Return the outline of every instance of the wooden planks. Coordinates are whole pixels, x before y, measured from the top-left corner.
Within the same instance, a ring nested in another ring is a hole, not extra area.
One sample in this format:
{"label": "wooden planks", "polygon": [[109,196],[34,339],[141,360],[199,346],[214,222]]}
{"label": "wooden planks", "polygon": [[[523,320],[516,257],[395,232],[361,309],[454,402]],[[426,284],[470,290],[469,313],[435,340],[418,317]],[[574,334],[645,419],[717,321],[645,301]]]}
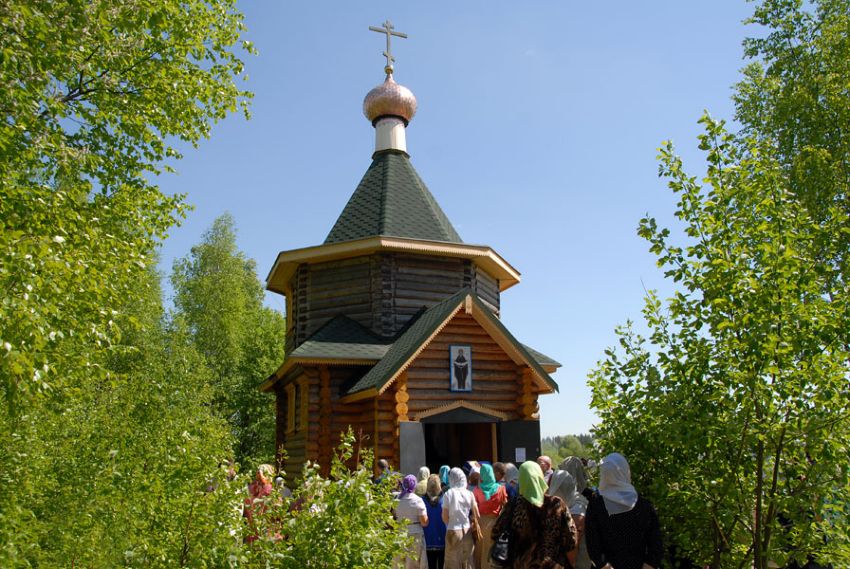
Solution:
{"label": "wooden planks", "polygon": [[423,307],[431,307],[464,288],[471,288],[497,315],[499,311],[499,296],[498,281],[466,259],[399,253],[376,253],[366,256],[321,263],[300,265],[289,284],[293,299],[288,299],[287,308],[292,312],[287,316],[292,326],[286,338],[286,351],[291,352],[332,317],[343,313],[383,337],[393,337]]}
{"label": "wooden planks", "polygon": [[[418,413],[460,399],[474,402],[507,414],[512,418],[519,418],[518,401],[522,395],[521,374],[517,365],[480,326],[471,316],[459,312],[434,339],[406,371],[406,391],[409,397],[407,404],[409,414],[414,416]],[[472,347],[472,392],[450,392],[450,373],[449,346],[453,344],[464,344]]]}

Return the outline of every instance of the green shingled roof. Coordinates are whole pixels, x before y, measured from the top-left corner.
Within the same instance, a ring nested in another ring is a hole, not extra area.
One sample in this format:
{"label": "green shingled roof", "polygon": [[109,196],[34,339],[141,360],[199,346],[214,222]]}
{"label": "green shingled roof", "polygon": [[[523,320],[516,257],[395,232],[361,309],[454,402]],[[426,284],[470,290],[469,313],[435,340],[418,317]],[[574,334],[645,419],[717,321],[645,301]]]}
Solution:
{"label": "green shingled roof", "polygon": [[470,291],[463,289],[447,299],[425,311],[392,345],[385,356],[354,385],[347,392],[351,394],[371,388],[380,389],[426,340],[440,324],[444,322]]}
{"label": "green shingled roof", "polygon": [[407,155],[396,151],[384,151],[374,155],[372,163],[326,238],[325,243],[334,243],[375,236],[388,236],[447,242],[463,243],[460,237],[412,165]]}
{"label": "green shingled roof", "polygon": [[563,366],[559,362],[544,354],[532,348],[527,345],[523,344],[523,346],[526,350],[538,363],[542,365],[546,365],[555,367],[559,367]]}
{"label": "green shingled roof", "polygon": [[330,320],[287,356],[289,358],[318,359],[361,360],[379,360],[385,356],[390,347],[389,342],[382,339],[357,322],[345,316],[340,315]]}
{"label": "green shingled roof", "polygon": [[551,387],[557,391],[557,385],[524,346],[516,340],[493,313],[479,301],[476,294],[469,289],[463,289],[440,303],[428,309],[403,333],[395,341],[382,359],[348,390],[348,395],[371,389],[381,389],[413,355],[416,351],[452,313],[464,300],[470,294],[477,309],[486,315],[515,346],[535,370]]}

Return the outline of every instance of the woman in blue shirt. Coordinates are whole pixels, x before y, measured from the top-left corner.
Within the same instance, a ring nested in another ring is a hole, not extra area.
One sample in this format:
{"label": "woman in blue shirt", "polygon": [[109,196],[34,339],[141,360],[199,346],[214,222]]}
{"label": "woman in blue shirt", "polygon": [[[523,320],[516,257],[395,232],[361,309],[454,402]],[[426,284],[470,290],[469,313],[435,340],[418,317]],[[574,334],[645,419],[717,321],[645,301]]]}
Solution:
{"label": "woman in blue shirt", "polygon": [[429,569],[444,569],[444,558],[446,526],[442,519],[442,502],[441,481],[439,475],[431,475],[427,481],[426,495],[423,497],[430,524],[424,530],[427,556]]}

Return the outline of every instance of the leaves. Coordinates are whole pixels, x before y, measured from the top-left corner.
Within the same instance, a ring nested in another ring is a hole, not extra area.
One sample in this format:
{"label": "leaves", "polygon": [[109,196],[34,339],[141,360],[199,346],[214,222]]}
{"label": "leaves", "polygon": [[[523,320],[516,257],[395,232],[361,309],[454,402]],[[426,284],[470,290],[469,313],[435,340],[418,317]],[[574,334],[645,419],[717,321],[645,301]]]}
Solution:
{"label": "leaves", "polygon": [[273,397],[259,391],[258,387],[284,360],[285,321],[278,312],[263,306],[263,288],[256,274],[255,263],[237,249],[234,222],[230,215],[226,214],[216,219],[200,244],[196,245],[188,256],[175,262],[171,281],[175,292],[175,319],[184,323],[190,331],[193,342],[211,371],[217,411],[231,424],[236,441],[236,460],[247,467],[274,460],[275,452],[275,421]]}
{"label": "leaves", "polygon": [[604,449],[626,452],[641,489],[656,502],[678,556],[715,567],[751,565],[761,568],[811,556],[838,565],[850,563],[847,525],[822,523],[848,513],[850,475],[846,468],[850,427],[850,342],[847,285],[846,137],[836,135],[850,128],[847,99],[850,11],[845,1],[817,1],[809,14],[798,1],[765,1],[758,5],[753,21],[772,28],[765,38],[746,42],[747,54],[763,59],[747,69],[735,95],[742,132],[730,134],[723,123],[704,114],[699,146],[705,152],[707,168],[702,179],[688,175],[672,144],[664,143],[659,153],[659,171],[678,200],[676,215],[685,227],[684,237],[675,239],[649,215],[640,222],[638,234],[647,241],[665,275],[678,285],[673,297],[663,302],[652,292],[647,295],[644,314],[648,337],[642,337],[629,325],[618,329],[619,349],[610,349],[591,375],[592,403],[603,421],[595,433]]}
{"label": "leaves", "polygon": [[210,125],[247,103],[251,95],[237,85],[243,65],[233,48],[244,28],[231,0],[171,2],[156,0],[65,2],[11,0],[0,5],[0,113],[0,347],[0,398],[5,412],[0,417],[0,566],[175,566],[188,556],[198,565],[222,565],[231,541],[217,536],[235,523],[227,496],[212,496],[203,490],[217,475],[231,445],[227,426],[210,411],[210,383],[198,355],[180,327],[170,328],[161,321],[161,297],[149,268],[154,265],[157,243],[187,212],[182,196],[164,196],[151,180],[179,154],[172,146],[179,140],[195,144],[210,133]]}
{"label": "leaves", "polygon": [[372,456],[367,450],[355,458],[355,438],[350,428],[342,437],[332,462],[330,479],[322,477],[316,464],[307,464],[302,475],[302,484],[294,490],[291,500],[274,497],[266,501],[266,509],[258,525],[259,539],[243,552],[245,565],[249,567],[266,567],[273,560],[274,566],[289,569],[366,569],[392,566],[394,557],[406,548],[408,541],[406,528],[393,517],[394,498],[392,494],[397,479],[374,485],[372,481]]}

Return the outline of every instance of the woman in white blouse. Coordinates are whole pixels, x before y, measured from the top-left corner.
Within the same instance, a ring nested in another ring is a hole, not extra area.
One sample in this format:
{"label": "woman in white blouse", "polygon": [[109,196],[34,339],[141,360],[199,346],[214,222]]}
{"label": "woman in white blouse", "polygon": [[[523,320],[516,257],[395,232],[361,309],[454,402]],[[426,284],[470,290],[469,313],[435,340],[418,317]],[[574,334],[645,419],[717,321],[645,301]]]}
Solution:
{"label": "woman in white blouse", "polygon": [[446,525],[445,569],[471,569],[473,565],[474,542],[471,533],[470,513],[477,519],[478,515],[477,505],[473,493],[467,489],[467,478],[460,468],[452,468],[449,473],[449,488],[443,496],[442,518]]}

